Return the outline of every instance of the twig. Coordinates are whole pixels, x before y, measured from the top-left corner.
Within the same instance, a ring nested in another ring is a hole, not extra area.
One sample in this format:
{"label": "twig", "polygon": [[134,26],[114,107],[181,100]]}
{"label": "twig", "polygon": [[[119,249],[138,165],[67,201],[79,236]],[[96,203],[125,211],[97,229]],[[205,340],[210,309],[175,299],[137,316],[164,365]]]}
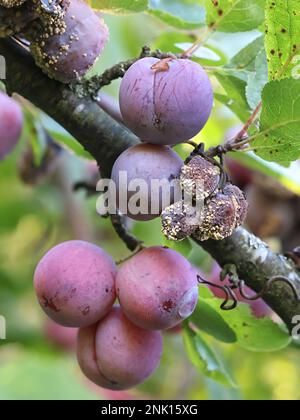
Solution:
{"label": "twig", "polygon": [[164,53],[159,50],[152,51],[148,46],[144,46],[141,53],[139,57],[135,58],[125,61],[119,63],[108,69],[101,75],[96,75],[82,82],[71,85],[71,88],[78,97],[85,98],[89,97],[95,100],[97,99],[100,89],[105,86],[109,85],[113,81],[117,79],[122,78],[128,69],[137,61],[142,58],[148,57],[152,57],[160,59],[170,58],[168,57],[174,58],[177,56],[172,53]]}
{"label": "twig", "polygon": [[117,234],[122,240],[130,251],[135,251],[142,248],[142,244],[143,242],[139,240],[130,233],[127,229],[125,224],[125,220],[124,216],[118,213],[110,216],[112,224]]}

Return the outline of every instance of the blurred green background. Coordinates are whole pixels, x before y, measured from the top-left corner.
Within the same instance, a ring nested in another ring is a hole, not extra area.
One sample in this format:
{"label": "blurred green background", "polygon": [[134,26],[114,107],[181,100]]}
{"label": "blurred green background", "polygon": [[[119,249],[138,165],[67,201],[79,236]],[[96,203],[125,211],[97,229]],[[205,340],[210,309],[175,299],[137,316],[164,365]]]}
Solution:
{"label": "blurred green background", "polygon": [[[0,399],[108,399],[112,398],[181,399],[300,399],[300,350],[292,347],[279,352],[269,353],[254,353],[243,350],[234,345],[213,344],[223,359],[237,384],[237,388],[227,388],[200,375],[188,360],[184,350],[180,333],[165,333],[164,356],[160,367],[152,378],[136,390],[122,393],[114,393],[97,388],[86,380],[81,373],[75,359],[72,334],[68,340],[52,327],[44,316],[36,301],[32,284],[33,274],[36,264],[44,253],[55,244],[73,238],[85,239],[97,243],[118,260],[129,254],[112,229],[108,220],[101,219],[96,213],[96,198],[87,198],[83,192],[72,194],[72,184],[89,176],[90,166],[87,161],[66,151],[62,154],[54,174],[44,182],[33,188],[23,183],[16,170],[20,157],[28,139],[26,135],[18,148],[6,161],[0,163],[0,313],[7,320],[7,340],[0,340]],[[120,61],[138,55],[143,45],[161,46],[171,50],[171,35],[172,29],[154,17],[141,15],[123,17],[104,16],[110,30],[110,42],[94,72],[100,72]],[[222,142],[225,132],[237,123],[236,118],[223,106],[216,104],[212,117],[199,138],[209,145]],[[220,34],[213,38],[216,46],[222,38],[222,50],[228,59],[259,34],[255,32],[236,35]],[[159,221],[133,225],[134,232],[149,244],[162,244]],[[192,261],[205,271],[209,270],[212,261],[196,246],[192,253]],[[105,90],[116,97],[118,90],[117,82]]]}

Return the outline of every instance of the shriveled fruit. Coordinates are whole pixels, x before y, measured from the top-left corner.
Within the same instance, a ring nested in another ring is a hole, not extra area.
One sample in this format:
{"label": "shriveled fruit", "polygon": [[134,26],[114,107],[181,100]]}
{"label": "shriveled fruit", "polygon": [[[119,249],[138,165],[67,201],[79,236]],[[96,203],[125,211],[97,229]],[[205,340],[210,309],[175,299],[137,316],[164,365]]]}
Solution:
{"label": "shriveled fruit", "polygon": [[204,218],[202,223],[195,235],[199,241],[204,241],[210,239],[221,240],[232,235],[233,231],[237,226],[237,216],[236,211],[237,203],[223,193],[219,192],[207,202],[204,212]]}
{"label": "shriveled fruit", "polygon": [[163,211],[161,216],[162,220],[162,227],[163,233],[169,240],[180,241],[192,235],[198,227],[200,223],[202,212],[197,213],[197,209],[196,209],[190,204],[186,204],[182,201],[179,201],[168,207]]}
{"label": "shriveled fruit", "polygon": [[195,156],[185,165],[183,167],[181,171],[180,180],[182,188],[187,195],[191,195],[199,200],[201,199],[205,199],[214,193],[218,188],[220,180],[220,168],[204,158],[200,156]]}

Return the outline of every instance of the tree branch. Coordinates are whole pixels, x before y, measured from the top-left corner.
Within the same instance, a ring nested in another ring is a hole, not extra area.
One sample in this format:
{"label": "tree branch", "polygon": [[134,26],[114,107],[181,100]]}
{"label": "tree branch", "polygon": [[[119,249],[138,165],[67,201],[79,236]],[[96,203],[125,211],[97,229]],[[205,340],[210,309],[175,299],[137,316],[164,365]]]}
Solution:
{"label": "tree branch", "polygon": [[[137,143],[138,139],[126,129],[111,118],[92,100],[79,97],[67,86],[49,79],[36,67],[30,55],[11,40],[0,39],[0,54],[5,57],[7,66],[7,78],[4,82],[9,93],[17,92],[43,110],[63,126],[94,156],[101,168],[104,176],[110,175],[111,168],[117,157],[127,148]],[[244,279],[247,285],[258,292],[272,276],[285,276],[290,280],[300,295],[300,273],[293,262],[280,255],[276,255],[268,249],[266,245],[257,238],[241,228],[236,231],[232,237],[220,242],[210,241],[199,244],[213,256],[221,266],[229,263],[236,265],[240,278]],[[264,299],[272,308],[286,323],[291,330],[293,326],[292,320],[295,315],[300,315],[300,301],[296,301],[294,295],[288,286],[283,283],[275,283]]]}
{"label": "tree branch", "polygon": [[125,150],[139,141],[136,137],[104,112],[94,101],[77,96],[68,86],[50,79],[46,76],[36,67],[32,58],[29,53],[13,41],[8,39],[0,39],[0,55],[4,56],[6,61],[6,80],[3,81],[9,93],[17,92],[29,100],[59,123],[77,139],[83,146],[97,161],[104,176],[110,176],[112,166],[117,157]]}

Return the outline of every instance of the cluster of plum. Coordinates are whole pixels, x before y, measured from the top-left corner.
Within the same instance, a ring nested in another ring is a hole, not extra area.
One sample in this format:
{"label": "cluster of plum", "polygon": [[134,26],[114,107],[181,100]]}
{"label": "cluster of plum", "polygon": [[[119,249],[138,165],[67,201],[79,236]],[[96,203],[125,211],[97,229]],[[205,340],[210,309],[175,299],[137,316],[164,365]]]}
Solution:
{"label": "cluster of plum", "polygon": [[81,79],[95,63],[103,50],[109,36],[108,28],[104,22],[84,0],[54,0],[50,1],[40,0],[0,0],[0,37],[22,34],[30,43],[31,52],[36,63],[48,76],[64,83],[69,83]]}
{"label": "cluster of plum", "polygon": [[[188,141],[202,130],[210,115],[213,103],[213,90],[208,76],[200,65],[188,59],[170,57],[165,59],[145,58],[139,60],[129,68],[122,81],[120,91],[120,108],[125,124],[141,139],[142,143],[127,150],[117,158],[112,171],[112,179],[116,186],[117,198],[127,193],[127,206],[126,210],[117,203],[121,212],[136,220],[150,220],[162,214],[163,233],[171,240],[181,240],[193,234],[200,240],[214,239],[220,240],[231,235],[236,227],[243,223],[247,212],[247,205],[244,195],[239,189],[228,182],[223,182],[224,176],[217,162],[208,160],[201,156],[196,156],[185,165],[179,156],[172,150],[171,146]],[[136,179],[142,179],[148,187],[145,198],[140,190],[139,197],[140,201],[147,202],[148,206],[140,211],[133,212],[129,204],[137,196],[129,189],[129,184]],[[154,179],[169,183],[169,190],[155,195],[151,183]],[[195,221],[193,207],[195,200],[204,200],[204,216]],[[191,197],[191,209],[187,207],[182,200],[183,192]],[[173,180],[180,180],[178,187],[179,195]],[[122,177],[125,172],[127,176],[126,181]]]}
{"label": "cluster of plum", "polygon": [[[84,374],[92,381],[102,387],[117,390],[133,387],[145,381],[159,364],[162,352],[162,336],[160,331],[172,328],[191,315],[198,301],[198,293],[197,272],[185,258],[173,250],[161,247],[146,248],[122,264],[118,270],[110,256],[97,246],[83,241],[69,241],[56,246],[45,255],[37,266],[34,277],[35,290],[41,307],[52,320],[65,327],[78,328],[77,349],[78,362]],[[114,305],[117,298],[120,305]]]}

